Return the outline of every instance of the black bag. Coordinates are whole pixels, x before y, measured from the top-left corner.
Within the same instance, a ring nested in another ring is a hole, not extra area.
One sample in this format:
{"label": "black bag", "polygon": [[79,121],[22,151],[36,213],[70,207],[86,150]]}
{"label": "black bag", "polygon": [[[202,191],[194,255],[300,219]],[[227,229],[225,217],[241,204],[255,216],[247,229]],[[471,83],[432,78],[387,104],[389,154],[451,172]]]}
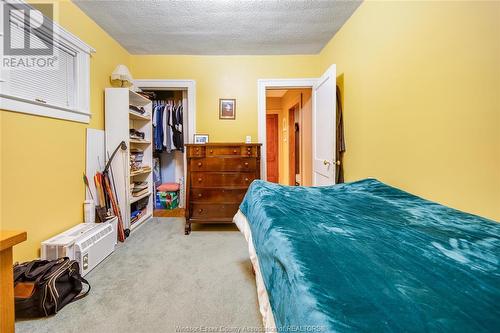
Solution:
{"label": "black bag", "polygon": [[[14,265],[15,309],[16,318],[28,318],[45,317],[55,314],[70,302],[83,298],[90,292],[90,284],[80,275],[79,266],[77,262],[66,257],[55,260],[37,260]],[[82,283],[86,284],[88,288],[85,292],[81,293],[82,289]]]}

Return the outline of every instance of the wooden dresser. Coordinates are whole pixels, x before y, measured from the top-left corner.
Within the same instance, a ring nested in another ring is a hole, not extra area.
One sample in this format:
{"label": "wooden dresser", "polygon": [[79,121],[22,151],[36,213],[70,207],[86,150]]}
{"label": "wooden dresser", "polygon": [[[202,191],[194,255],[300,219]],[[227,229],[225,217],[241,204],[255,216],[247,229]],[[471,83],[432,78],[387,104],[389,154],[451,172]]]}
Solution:
{"label": "wooden dresser", "polygon": [[260,144],[228,143],[209,143],[205,144],[186,144],[187,158],[186,204],[186,217],[185,234],[188,235],[191,231],[191,223],[232,223],[233,217],[236,213],[250,183],[255,179],[260,179]]}

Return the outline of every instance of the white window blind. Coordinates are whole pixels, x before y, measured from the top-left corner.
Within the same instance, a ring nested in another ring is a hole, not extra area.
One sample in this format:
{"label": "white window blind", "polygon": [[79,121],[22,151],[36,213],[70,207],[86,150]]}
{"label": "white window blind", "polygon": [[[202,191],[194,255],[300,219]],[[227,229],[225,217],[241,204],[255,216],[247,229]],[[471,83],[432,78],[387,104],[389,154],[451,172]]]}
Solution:
{"label": "white window blind", "polygon": [[[40,102],[57,107],[75,109],[76,82],[75,69],[77,52],[61,45],[56,40],[54,43],[54,56],[58,58],[54,63],[54,67],[46,68],[38,68],[30,69],[26,68],[16,69],[14,68],[10,69],[5,82],[5,93],[11,96],[33,101]],[[24,35],[24,28],[15,22],[11,22],[11,38],[13,45],[23,45]],[[30,34],[31,43],[32,47],[43,47],[42,36],[36,36]],[[26,53],[25,56],[31,56]]]}

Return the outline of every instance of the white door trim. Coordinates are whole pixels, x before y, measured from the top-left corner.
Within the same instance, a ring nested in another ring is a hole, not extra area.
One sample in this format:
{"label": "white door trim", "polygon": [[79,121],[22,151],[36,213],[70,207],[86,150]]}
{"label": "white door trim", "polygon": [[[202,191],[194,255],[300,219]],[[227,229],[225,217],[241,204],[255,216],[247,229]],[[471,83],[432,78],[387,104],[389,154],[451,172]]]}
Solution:
{"label": "white door trim", "polygon": [[[317,82],[318,78],[296,78],[294,79],[260,79],[257,81],[258,101],[258,142],[262,144],[261,153],[261,179],[267,180],[266,155],[266,89],[269,88],[313,88]],[[314,103],[311,107],[314,108]]]}
{"label": "white door trim", "polygon": [[[188,109],[187,120],[188,118],[187,131],[188,129],[187,138],[188,138],[187,143],[193,143],[196,126],[196,80],[178,80],[156,79],[140,79],[138,80],[134,80],[134,86],[140,88],[160,88],[172,90],[187,90]],[[184,182],[186,182],[187,176],[187,163],[186,154],[184,154]],[[185,202],[181,202],[179,206],[182,208],[187,206]]]}
{"label": "white door trim", "polygon": [[196,80],[177,80],[155,79],[140,79],[138,80],[134,80],[134,86],[140,88],[167,88],[173,90],[182,90],[186,89],[188,97],[188,136],[188,143],[193,143],[193,140],[196,128]]}

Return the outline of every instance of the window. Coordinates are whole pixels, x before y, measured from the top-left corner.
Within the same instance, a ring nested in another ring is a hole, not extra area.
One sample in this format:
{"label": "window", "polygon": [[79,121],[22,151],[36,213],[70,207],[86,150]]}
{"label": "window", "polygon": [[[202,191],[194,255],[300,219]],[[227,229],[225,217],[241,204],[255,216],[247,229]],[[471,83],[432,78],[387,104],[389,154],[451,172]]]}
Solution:
{"label": "window", "polygon": [[[24,3],[18,3],[9,10],[8,4],[2,6],[3,11],[10,10],[9,34],[2,33],[2,38],[9,38],[10,47],[16,48],[16,55],[6,54],[1,41],[2,55],[2,65],[0,73],[0,109],[21,112],[56,118],[88,123],[91,115],[89,110],[90,66],[90,55],[94,50],[86,44],[53,22],[48,18],[40,14],[38,18],[34,15],[28,17],[33,21],[25,25],[26,13],[34,9]],[[52,51],[45,55],[33,55],[32,50],[43,50],[48,44],[52,44]],[[37,19],[41,21],[50,22],[50,26],[35,23]],[[29,48],[23,49],[26,47],[25,38],[29,38]],[[7,29],[4,22],[2,29]]]}

